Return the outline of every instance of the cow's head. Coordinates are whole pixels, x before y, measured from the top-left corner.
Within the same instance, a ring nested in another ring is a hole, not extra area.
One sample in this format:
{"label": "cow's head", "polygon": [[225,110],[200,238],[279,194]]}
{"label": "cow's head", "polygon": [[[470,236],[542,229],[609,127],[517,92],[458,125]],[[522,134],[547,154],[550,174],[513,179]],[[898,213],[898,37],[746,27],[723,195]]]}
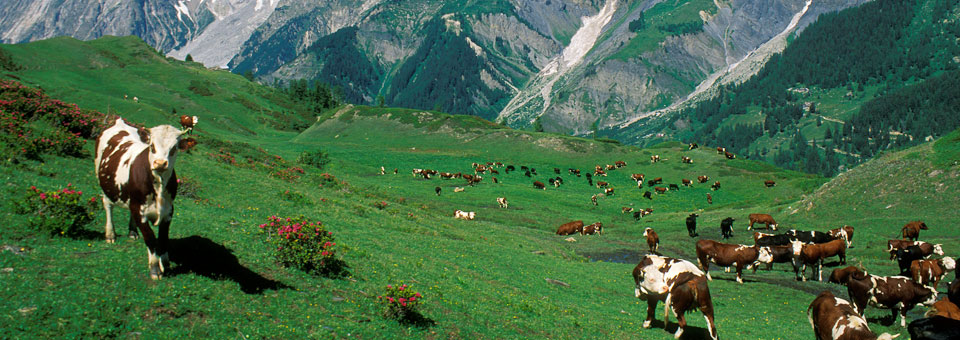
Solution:
{"label": "cow's head", "polygon": [[927,306],[931,306],[936,302],[937,296],[937,291],[933,288],[929,286],[923,285],[918,284],[916,290],[917,288],[917,295],[927,297],[920,303]]}
{"label": "cow's head", "polygon": [[770,264],[768,263],[773,263],[773,256],[770,247],[760,247],[758,251],[758,255],[757,262]]}
{"label": "cow's head", "polygon": [[919,229],[925,230],[929,230],[928,229],[927,225],[923,222],[922,221],[919,225]]}
{"label": "cow's head", "polygon": [[934,253],[938,255],[944,255],[944,253],[942,249],[942,245],[940,244],[935,244],[933,245],[934,249]]}
{"label": "cow's head", "polygon": [[791,247],[792,251],[795,256],[799,256],[801,253],[803,246],[803,242],[802,242],[797,239],[791,239],[790,242]]}
{"label": "cow's head", "polygon": [[951,271],[956,269],[956,262],[953,258],[949,257],[943,257],[945,258],[941,259],[941,264],[942,268],[945,272],[947,271]]}
{"label": "cow's head", "polygon": [[148,129],[147,144],[149,144],[149,160],[151,168],[155,173],[164,173],[168,169],[173,168],[177,152],[180,146],[180,138],[186,131],[180,130],[168,125],[161,125]]}

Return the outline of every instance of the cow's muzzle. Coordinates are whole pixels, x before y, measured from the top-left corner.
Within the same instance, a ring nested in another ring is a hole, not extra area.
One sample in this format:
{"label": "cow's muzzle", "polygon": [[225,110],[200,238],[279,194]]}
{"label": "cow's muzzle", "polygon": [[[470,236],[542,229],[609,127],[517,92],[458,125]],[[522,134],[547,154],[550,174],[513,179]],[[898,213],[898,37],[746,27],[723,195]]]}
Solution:
{"label": "cow's muzzle", "polygon": [[155,171],[159,171],[161,172],[166,170],[169,164],[170,163],[166,160],[155,160],[152,165],[153,170]]}

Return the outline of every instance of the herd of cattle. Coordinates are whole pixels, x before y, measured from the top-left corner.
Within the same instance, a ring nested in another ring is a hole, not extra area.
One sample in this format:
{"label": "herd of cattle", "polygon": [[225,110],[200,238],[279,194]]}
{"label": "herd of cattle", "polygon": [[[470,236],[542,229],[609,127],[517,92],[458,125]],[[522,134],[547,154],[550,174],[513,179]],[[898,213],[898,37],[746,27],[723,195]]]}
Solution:
{"label": "herd of cattle", "polygon": [[[910,322],[909,331],[913,339],[957,339],[960,335],[960,279],[950,284],[947,298],[936,302],[936,287],[949,271],[955,270],[956,262],[953,258],[928,259],[932,254],[943,255],[942,245],[918,241],[920,230],[929,229],[922,221],[915,221],[903,226],[901,240],[890,240],[886,249],[898,263],[902,276],[876,276],[856,267],[837,268],[829,277],[830,281],[846,285],[852,304],[826,291],[817,296],[808,309],[810,322],[818,339],[892,339],[889,334],[876,335],[870,331],[863,314],[868,305],[892,310],[895,318],[899,311],[901,326],[905,326],[906,313],[918,304],[932,305],[930,317]],[[708,287],[710,263],[736,270],[736,281],[742,284],[742,268],[757,270],[759,264],[792,263],[798,280],[806,280],[804,273],[807,265],[815,265],[817,280],[821,280],[821,268],[825,259],[836,256],[843,265],[846,261],[846,249],[852,246],[854,227],[845,226],[827,232],[790,230],[782,234],[754,233],[754,245],[728,244],[706,239],[696,242],[697,266],[688,261],[659,255],[659,237],[652,227],[643,231],[651,253],[644,256],[633,272],[636,286],[635,296],[648,302],[647,318],[642,326],[650,328],[659,300],[678,318],[679,328],[674,336],[679,337],[686,328],[685,312],[699,309],[707,320],[710,338],[718,339],[713,305]],[[106,215],[106,241],[113,244],[115,238],[110,209],[115,204],[130,210],[129,236],[136,238],[139,230],[148,249],[148,268],[152,279],[160,279],[168,267],[168,234],[177,188],[177,179],[174,169],[177,150],[185,150],[197,144],[193,138],[183,138],[197,123],[196,117],[182,116],[180,129],[164,125],[148,129],[134,127],[119,118],[97,138],[95,172],[103,193],[102,199]],[[465,179],[468,185],[479,183],[485,174],[498,175],[501,167],[506,174],[517,170],[512,166],[492,162],[484,164],[473,163],[475,174],[449,173],[420,169],[412,171],[415,176]],[[602,235],[603,225],[599,222],[586,225],[580,220],[560,225],[557,235]],[[749,214],[750,230],[756,222],[776,231],[777,223],[769,214]],[[618,161],[614,165],[596,166],[592,175],[587,172],[588,185],[593,186],[593,176],[607,176],[607,172],[625,166],[626,162]],[[696,225],[697,214],[690,214],[685,220],[690,238],[698,236]],[[733,217],[721,221],[721,233],[724,238],[732,236]],[[475,219],[475,213],[456,210],[454,218],[469,220]],[[614,192],[605,181],[598,181],[597,185],[607,196]],[[642,190],[645,177],[642,173],[630,176]],[[524,166],[519,169],[528,177],[537,174],[535,169]],[[636,220],[653,211],[649,208],[633,212]],[[555,188],[563,185],[563,179],[559,176],[548,180]],[[730,160],[736,156],[719,147],[718,152]],[[500,208],[509,207],[505,197],[497,197]],[[663,182],[659,177],[646,183],[651,187]],[[149,224],[158,225],[158,237],[154,236]],[[580,170],[570,168],[569,173],[580,178]],[[545,183],[534,181],[535,188],[545,189]],[[671,189],[657,186],[654,191],[661,193]],[[683,156],[681,163],[693,163],[691,158]],[[660,155],[653,155],[650,162],[660,162]],[[698,176],[699,183],[707,183],[707,176]],[[764,185],[771,188],[776,183],[767,180]],[[718,190],[721,183],[715,182],[711,189]],[[690,185],[692,181],[684,179],[682,185]],[[561,174],[560,168],[553,168],[555,174]],[[643,197],[652,198],[648,190]],[[634,209],[623,208],[624,214]],[[597,194],[591,200],[596,204]],[[694,142],[689,149],[698,147]],[[437,196],[442,188],[436,187]]]}

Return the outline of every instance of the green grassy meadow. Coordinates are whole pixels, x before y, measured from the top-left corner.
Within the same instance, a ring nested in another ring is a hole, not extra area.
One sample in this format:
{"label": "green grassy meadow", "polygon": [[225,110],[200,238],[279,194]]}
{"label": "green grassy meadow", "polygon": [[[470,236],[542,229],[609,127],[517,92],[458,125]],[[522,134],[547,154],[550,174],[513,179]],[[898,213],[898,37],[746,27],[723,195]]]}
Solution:
{"label": "green grassy meadow", "polygon": [[[694,261],[694,239],[687,236],[684,217],[697,211],[700,238],[719,239],[719,222],[726,217],[736,217],[734,242],[750,244],[753,236],[746,229],[748,213],[771,213],[785,229],[826,230],[848,224],[857,228],[847,262],[865,266],[872,274],[893,275],[898,270],[881,250],[908,220],[924,219],[932,229],[921,234],[922,240],[944,244],[947,255],[958,255],[956,229],[960,140],[955,133],[936,142],[883,156],[832,179],[785,170],[757,161],[725,159],[709,147],[691,151],[679,143],[665,143],[644,149],[561,135],[516,131],[472,117],[404,109],[345,106],[323,113],[309,129],[299,132],[277,128],[282,120],[303,120],[297,105],[276,92],[234,75],[142,53],[144,46],[120,37],[86,43],[63,39],[1,47],[25,68],[1,74],[44,89],[50,96],[119,115],[146,125],[175,124],[171,110],[199,117],[196,149],[178,156],[177,175],[196,183],[192,197],[177,197],[171,232],[173,271],[161,281],[149,280],[143,241],[125,238],[127,213],[114,208],[118,243],[104,243],[102,208],[81,238],[49,237],[30,232],[9,205],[31,185],[50,190],[73,184],[90,197],[100,192],[93,174],[93,159],[47,156],[41,161],[0,164],[2,188],[0,243],[25,252],[0,250],[0,323],[4,338],[526,338],[672,339],[676,317],[664,331],[662,304],[652,329],[641,328],[647,305],[635,298],[631,271],[646,248],[642,229],[652,227],[660,234],[662,254]],[[744,272],[745,285],[712,266],[711,290],[720,337],[727,339],[795,339],[813,336],[804,311],[817,293],[827,288],[846,298],[845,288],[824,282],[796,282],[788,264],[778,264],[773,271]],[[317,276],[276,265],[258,227],[270,216],[306,216],[322,221],[333,233],[349,274],[336,278]],[[259,166],[236,166],[218,160],[226,153],[256,163],[279,156],[291,165],[302,151],[328,152],[331,162],[323,169],[304,167],[306,174],[291,183],[277,178]],[[424,295],[419,322],[403,323],[384,317],[376,299],[386,284],[408,283]],[[497,185],[488,173],[476,187],[465,186],[463,180],[424,179],[410,174],[415,168],[472,174],[471,163],[488,161],[514,165],[519,171],[497,175]],[[706,175],[723,185],[717,192],[699,183],[647,199],[629,176],[634,172],[664,179],[664,185]],[[601,178],[617,190],[594,206],[589,197],[601,191],[567,172],[568,167],[586,171],[620,160],[628,165]],[[603,236],[555,236],[557,225],[574,220],[604,223]],[[876,320],[890,312],[869,307],[866,314],[874,332],[907,333],[899,324],[885,325]],[[705,337],[704,319],[694,311],[685,339]],[[559,176],[565,181],[559,188],[534,189],[531,182]],[[654,208],[654,213],[637,222],[621,207]],[[204,96],[188,89],[191,81],[208,84],[214,95]],[[476,221],[453,220],[453,210],[476,211]],[[306,199],[291,202],[280,195],[287,191],[300,192]],[[538,175],[526,178],[519,166],[536,167]],[[496,197],[507,197],[509,209],[498,208]],[[139,95],[139,104],[123,99],[123,94]],[[911,320],[922,316],[922,306],[909,314]],[[778,182],[772,189],[762,186],[768,178]],[[694,164],[681,164],[680,156],[692,157]],[[650,155],[660,155],[662,162],[650,163]],[[570,287],[549,283],[547,279],[565,282]]]}

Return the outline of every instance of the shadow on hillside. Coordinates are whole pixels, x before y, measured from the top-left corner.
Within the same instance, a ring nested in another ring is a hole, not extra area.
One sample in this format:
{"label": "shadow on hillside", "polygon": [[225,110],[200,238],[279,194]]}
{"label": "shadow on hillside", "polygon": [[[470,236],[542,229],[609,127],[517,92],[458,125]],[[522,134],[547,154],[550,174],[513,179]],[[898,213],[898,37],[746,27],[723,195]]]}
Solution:
{"label": "shadow on hillside", "polygon": [[205,237],[195,235],[179,239],[170,239],[170,260],[177,264],[171,270],[171,276],[189,273],[203,276],[217,280],[230,280],[239,284],[242,291],[248,294],[260,294],[265,290],[270,289],[274,290],[292,288],[280,282],[269,279],[241,265],[232,250]]}
{"label": "shadow on hillside", "polygon": [[[710,339],[710,335],[707,328],[693,326],[688,323],[686,328],[680,339]],[[651,329],[661,329],[665,332],[669,332],[672,336],[679,328],[679,324],[677,323],[674,317],[666,328],[662,319],[654,319],[651,323]],[[690,321],[690,316],[686,316],[689,323]]]}
{"label": "shadow on hillside", "polygon": [[432,319],[427,317],[416,311],[411,311],[404,315],[404,317],[398,320],[400,324],[408,326],[412,326],[420,328],[428,328],[433,326],[437,323]]}

